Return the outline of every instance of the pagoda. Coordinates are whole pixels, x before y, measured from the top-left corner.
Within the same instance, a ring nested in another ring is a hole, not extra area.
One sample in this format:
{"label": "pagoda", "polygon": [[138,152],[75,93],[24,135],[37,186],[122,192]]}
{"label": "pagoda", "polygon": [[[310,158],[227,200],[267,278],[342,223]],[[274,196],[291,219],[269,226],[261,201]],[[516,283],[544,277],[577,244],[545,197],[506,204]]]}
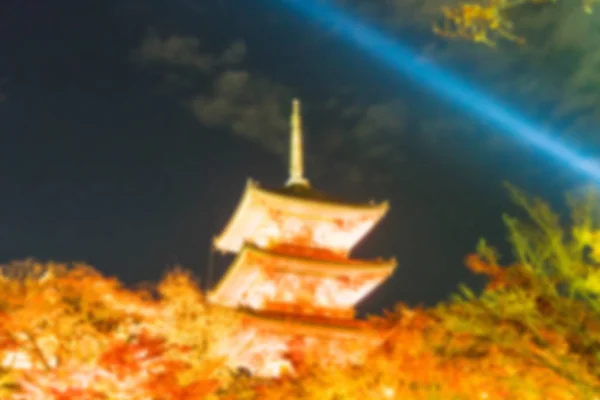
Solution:
{"label": "pagoda", "polygon": [[229,357],[232,366],[244,368],[259,376],[277,376],[284,370],[293,371],[296,365],[309,354],[318,354],[319,361],[344,362],[357,362],[367,348],[380,342],[382,333],[366,327],[365,323],[355,318],[355,306],[392,273],[396,265],[395,259],[356,260],[350,257],[351,251],[371,230],[389,209],[388,202],[356,204],[335,200],[313,189],[304,175],[303,136],[299,101],[295,99],[292,108],[290,136],[289,177],[284,187],[267,190],[252,180],[248,181],[236,211],[222,232],[213,241],[217,251],[237,255],[225,275],[208,296],[210,303],[240,311],[243,316],[243,328],[221,351]]}

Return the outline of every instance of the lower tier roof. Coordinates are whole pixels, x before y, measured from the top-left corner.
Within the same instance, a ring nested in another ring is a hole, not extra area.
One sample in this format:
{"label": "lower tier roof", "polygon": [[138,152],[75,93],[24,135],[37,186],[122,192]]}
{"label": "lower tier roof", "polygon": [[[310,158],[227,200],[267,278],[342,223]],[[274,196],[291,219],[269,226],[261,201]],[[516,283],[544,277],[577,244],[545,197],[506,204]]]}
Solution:
{"label": "lower tier roof", "polygon": [[302,335],[312,335],[344,338],[349,338],[368,337],[372,339],[384,339],[388,332],[387,330],[375,329],[371,327],[366,321],[354,319],[343,319],[325,318],[260,311],[256,311],[251,309],[240,309],[244,323],[248,324],[260,329],[265,329],[272,332],[290,333]]}
{"label": "lower tier roof", "polygon": [[369,261],[363,260],[317,259],[274,252],[251,246],[245,246],[214,290],[209,295],[210,301],[229,307],[247,306],[257,309],[263,308],[266,302],[272,302],[296,304],[302,301],[310,303],[317,308],[347,309],[353,307],[392,273],[396,265],[395,259]]}
{"label": "lower tier roof", "polygon": [[361,364],[369,353],[374,350],[386,340],[391,331],[368,325],[367,321],[312,318],[298,315],[293,316],[237,309],[236,313],[239,317],[241,322],[221,344],[211,350],[218,356],[224,357],[228,365],[234,368],[244,368],[254,375],[264,377],[276,377],[284,373],[294,373],[296,366],[305,361],[311,362],[316,361],[324,365],[335,365]]}

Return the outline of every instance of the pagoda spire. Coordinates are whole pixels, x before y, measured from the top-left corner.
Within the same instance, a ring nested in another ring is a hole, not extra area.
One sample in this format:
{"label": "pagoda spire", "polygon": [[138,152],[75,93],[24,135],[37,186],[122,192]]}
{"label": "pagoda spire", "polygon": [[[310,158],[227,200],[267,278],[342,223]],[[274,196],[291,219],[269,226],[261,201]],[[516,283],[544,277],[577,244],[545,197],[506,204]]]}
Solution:
{"label": "pagoda spire", "polygon": [[289,177],[286,185],[289,186],[299,185],[306,186],[310,186],[308,181],[304,176],[303,141],[302,125],[300,107],[300,101],[297,99],[293,99],[292,106],[292,112],[290,120],[290,143],[289,166]]}

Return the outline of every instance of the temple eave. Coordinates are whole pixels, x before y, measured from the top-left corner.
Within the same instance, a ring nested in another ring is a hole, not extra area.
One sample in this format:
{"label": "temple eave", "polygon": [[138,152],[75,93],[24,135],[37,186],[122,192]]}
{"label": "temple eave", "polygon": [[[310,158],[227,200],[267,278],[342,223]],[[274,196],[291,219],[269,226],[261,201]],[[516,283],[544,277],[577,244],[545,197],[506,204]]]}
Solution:
{"label": "temple eave", "polygon": [[366,321],[351,319],[340,319],[311,316],[292,315],[285,313],[281,313],[265,311],[257,311],[250,309],[240,309],[247,324],[272,331],[289,332],[296,334],[311,334],[327,336],[335,336],[350,337],[363,336],[375,339],[384,337],[387,331],[379,330],[370,327]]}
{"label": "temple eave", "polygon": [[360,278],[365,284],[355,290],[359,293],[365,294],[352,296],[354,302],[358,302],[371,291],[369,287],[375,282],[381,282],[391,275],[396,267],[396,259],[371,261],[359,260],[322,260],[311,258],[305,258],[270,252],[253,246],[245,246],[236,258],[217,286],[209,295],[210,301],[231,305],[235,304],[232,300],[237,296],[241,295],[246,291],[271,280],[265,277],[269,275],[279,276],[289,274],[294,274],[298,280],[320,278],[327,278],[336,279],[340,278],[349,279]]}
{"label": "temple eave", "polygon": [[234,263],[243,263],[250,259],[255,262],[273,265],[282,264],[293,265],[295,270],[317,270],[325,272],[352,271],[362,272],[394,269],[397,263],[395,258],[385,259],[358,259],[338,257],[334,258],[306,256],[262,249],[254,245],[246,244],[238,254]]}
{"label": "temple eave", "polygon": [[292,273],[269,276],[256,268],[252,272],[235,275],[221,284],[209,294],[208,299],[212,303],[235,308],[240,307],[246,307],[258,310],[284,311],[290,314],[304,313],[308,315],[338,316],[353,317],[353,313],[349,312],[386,278],[384,276],[372,277],[368,279],[349,281],[334,279],[328,279],[324,280],[314,276],[303,276]]}
{"label": "temple eave", "polygon": [[349,219],[370,221],[367,227],[359,230],[347,247],[351,248],[384,216],[389,207],[387,202],[378,203],[356,204],[346,203],[289,194],[261,188],[255,181],[248,180],[245,190],[235,212],[220,235],[215,238],[214,243],[215,247],[221,251],[232,252],[238,251],[250,234],[259,226],[261,222],[269,218],[269,213],[274,212],[283,215],[299,215],[306,218],[311,216],[317,219]]}

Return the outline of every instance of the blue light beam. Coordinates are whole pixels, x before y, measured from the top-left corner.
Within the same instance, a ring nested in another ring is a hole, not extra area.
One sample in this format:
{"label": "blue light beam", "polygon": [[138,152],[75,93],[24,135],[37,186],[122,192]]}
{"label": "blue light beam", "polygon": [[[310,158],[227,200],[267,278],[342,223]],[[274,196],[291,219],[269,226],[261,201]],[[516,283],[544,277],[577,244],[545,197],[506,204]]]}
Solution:
{"label": "blue light beam", "polygon": [[341,9],[317,0],[278,0],[313,21],[333,28],[341,38],[367,51],[378,59],[450,100],[460,105],[468,111],[496,124],[504,130],[565,162],[575,169],[588,175],[600,183],[600,166],[590,159],[584,157],[561,141],[542,131],[519,115],[498,103],[482,92],[478,91],[456,77],[431,63],[422,60],[408,48],[392,40],[376,30],[345,13]]}

